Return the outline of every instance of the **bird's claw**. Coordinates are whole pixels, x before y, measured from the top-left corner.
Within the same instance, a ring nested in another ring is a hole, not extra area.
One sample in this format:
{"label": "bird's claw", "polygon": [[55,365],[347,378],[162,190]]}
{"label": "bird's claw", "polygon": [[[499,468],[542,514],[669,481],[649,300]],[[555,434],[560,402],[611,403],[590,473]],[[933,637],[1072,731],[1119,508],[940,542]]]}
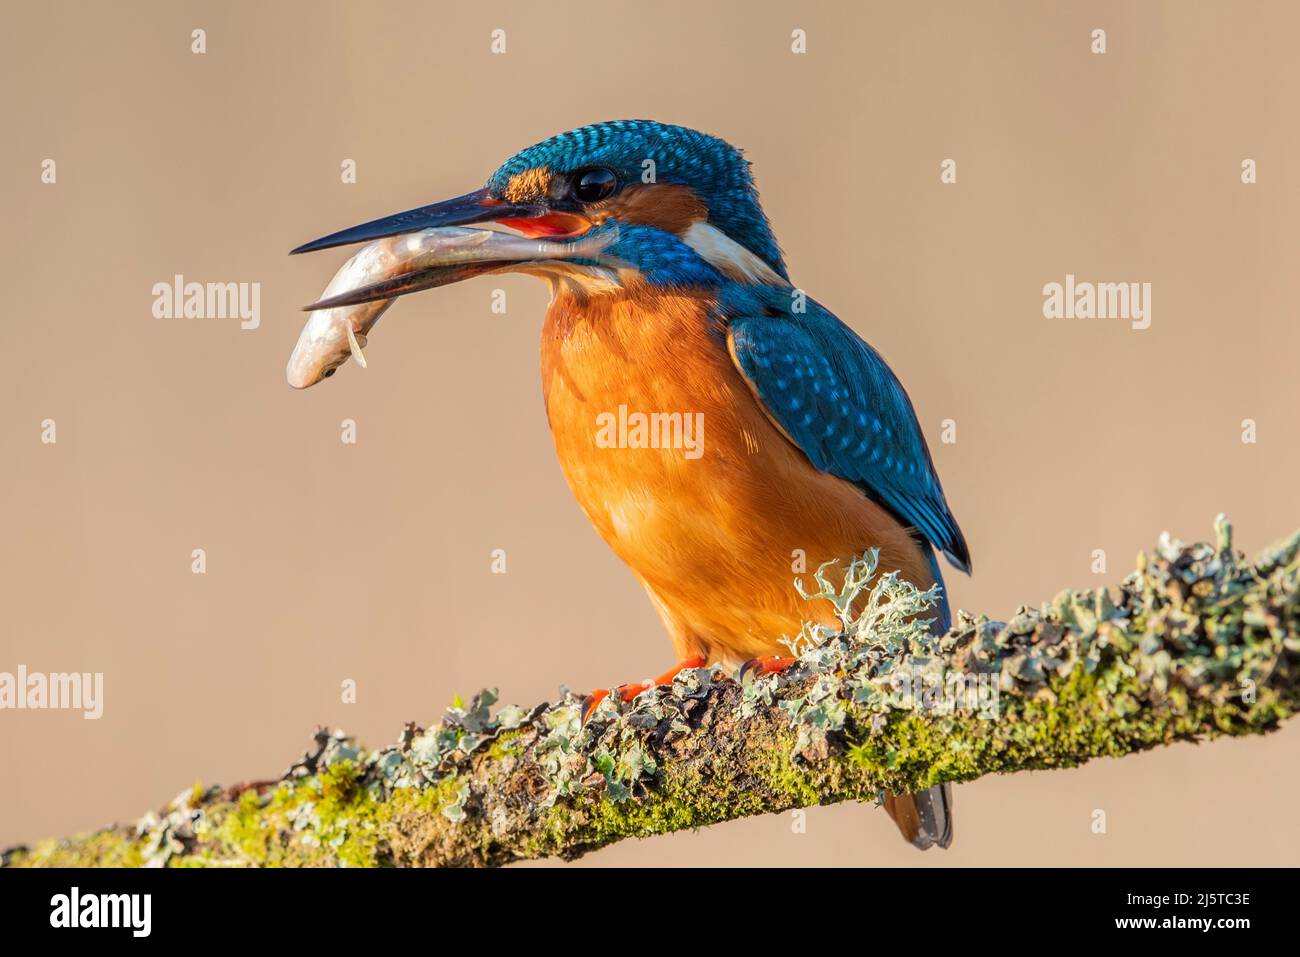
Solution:
{"label": "bird's claw", "polygon": [[746,675],[752,673],[757,677],[784,672],[795,663],[796,659],[792,658],[776,656],[763,656],[751,659],[744,664],[739,671],[738,680],[743,681]]}
{"label": "bird's claw", "polygon": [[581,723],[585,725],[601,702],[609,695],[609,689],[597,689],[585,696],[582,707],[581,718]]}
{"label": "bird's claw", "polygon": [[[620,685],[615,690],[621,702],[630,702],[642,693],[655,687],[671,685],[677,674],[684,670],[701,667],[708,663],[704,655],[694,655],[681,661],[672,669],[653,679]],[[596,689],[584,698],[581,721],[585,725],[598,707],[610,694],[609,689]]]}

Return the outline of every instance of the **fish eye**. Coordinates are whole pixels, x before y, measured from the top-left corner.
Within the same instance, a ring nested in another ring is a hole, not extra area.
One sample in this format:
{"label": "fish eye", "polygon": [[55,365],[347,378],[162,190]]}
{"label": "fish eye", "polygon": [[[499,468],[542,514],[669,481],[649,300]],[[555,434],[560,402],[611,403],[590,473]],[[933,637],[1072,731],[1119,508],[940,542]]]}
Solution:
{"label": "fish eye", "polygon": [[617,175],[610,169],[603,167],[596,167],[578,171],[574,174],[573,187],[576,198],[585,203],[597,202],[607,198],[614,193],[618,184]]}

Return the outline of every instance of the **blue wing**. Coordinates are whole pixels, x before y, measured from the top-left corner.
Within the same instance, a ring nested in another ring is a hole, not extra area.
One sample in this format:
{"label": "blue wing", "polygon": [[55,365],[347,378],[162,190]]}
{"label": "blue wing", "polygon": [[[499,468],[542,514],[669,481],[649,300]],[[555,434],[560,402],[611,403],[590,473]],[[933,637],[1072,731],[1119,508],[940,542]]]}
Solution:
{"label": "blue wing", "polygon": [[809,300],[803,315],[769,308],[767,315],[733,317],[729,322],[728,343],[733,359],[767,412],[818,469],[851,481],[917,531],[961,570],[969,573],[971,565],[967,544],[948,506],[912,405],[905,391],[880,355],[831,313]]}

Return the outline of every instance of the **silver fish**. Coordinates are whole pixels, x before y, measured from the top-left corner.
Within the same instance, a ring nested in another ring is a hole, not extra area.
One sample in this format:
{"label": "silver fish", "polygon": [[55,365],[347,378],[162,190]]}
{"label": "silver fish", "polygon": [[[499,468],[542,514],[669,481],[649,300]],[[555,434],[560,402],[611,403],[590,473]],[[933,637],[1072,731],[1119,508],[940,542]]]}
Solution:
{"label": "silver fish", "polygon": [[584,268],[558,262],[565,257],[582,256],[596,260],[618,235],[614,229],[592,238],[570,242],[539,240],[483,229],[444,227],[379,239],[361,248],[335,274],[317,302],[307,307],[311,311],[287,365],[287,381],[293,388],[304,389],[332,375],[350,357],[366,368],[364,350],[370,330],[398,295],[418,289],[430,288],[501,269],[519,269],[522,264],[534,264],[537,271]]}

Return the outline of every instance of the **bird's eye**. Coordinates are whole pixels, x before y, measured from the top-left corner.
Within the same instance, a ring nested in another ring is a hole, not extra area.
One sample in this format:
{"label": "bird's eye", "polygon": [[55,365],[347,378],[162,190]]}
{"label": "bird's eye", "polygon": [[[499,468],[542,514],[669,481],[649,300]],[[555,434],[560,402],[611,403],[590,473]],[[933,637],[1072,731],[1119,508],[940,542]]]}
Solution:
{"label": "bird's eye", "polygon": [[574,185],[574,192],[577,199],[586,203],[597,202],[607,198],[615,191],[618,182],[616,174],[608,168],[598,167],[584,170],[575,174]]}

